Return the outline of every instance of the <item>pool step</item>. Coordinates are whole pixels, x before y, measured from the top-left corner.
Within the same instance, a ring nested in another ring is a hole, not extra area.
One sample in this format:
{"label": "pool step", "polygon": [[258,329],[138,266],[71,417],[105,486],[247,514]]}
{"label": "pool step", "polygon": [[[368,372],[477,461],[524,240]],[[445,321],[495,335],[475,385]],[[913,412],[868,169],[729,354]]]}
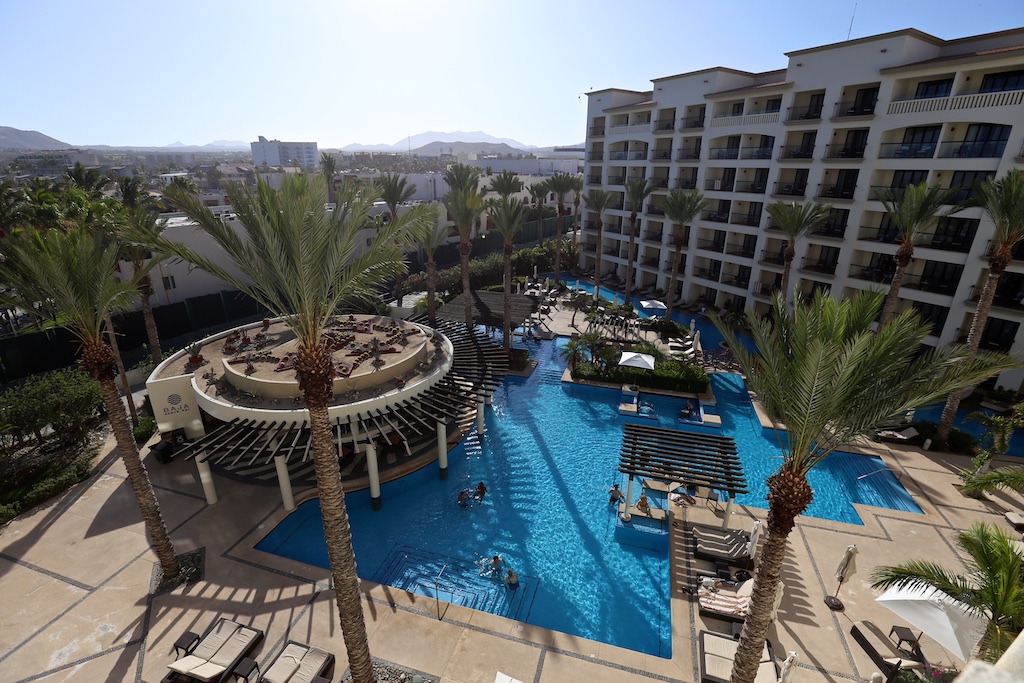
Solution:
{"label": "pool step", "polygon": [[457,559],[414,547],[396,544],[370,580],[431,598],[435,596],[444,601],[520,621],[527,621],[535,598],[539,582],[537,578],[518,574],[519,588],[510,591],[500,579],[489,574],[482,575],[481,564]]}

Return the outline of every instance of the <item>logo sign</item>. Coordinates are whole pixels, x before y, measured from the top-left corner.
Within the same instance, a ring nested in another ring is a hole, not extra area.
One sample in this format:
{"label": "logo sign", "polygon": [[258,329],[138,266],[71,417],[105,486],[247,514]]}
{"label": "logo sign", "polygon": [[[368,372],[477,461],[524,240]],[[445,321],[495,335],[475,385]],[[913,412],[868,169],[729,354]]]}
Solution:
{"label": "logo sign", "polygon": [[180,394],[170,394],[167,398],[168,403],[173,406],[179,404],[182,400]]}
{"label": "logo sign", "polygon": [[166,416],[188,412],[192,409],[187,402],[184,402],[180,394],[174,393],[168,395],[167,399],[168,407],[163,408],[163,414]]}

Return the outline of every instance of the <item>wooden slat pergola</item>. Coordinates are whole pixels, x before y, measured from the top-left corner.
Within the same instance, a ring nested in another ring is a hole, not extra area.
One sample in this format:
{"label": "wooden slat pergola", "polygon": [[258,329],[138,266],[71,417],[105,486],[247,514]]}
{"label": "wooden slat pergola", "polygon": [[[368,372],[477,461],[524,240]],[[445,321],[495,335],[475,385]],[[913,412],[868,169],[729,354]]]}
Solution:
{"label": "wooden slat pergola", "polygon": [[[479,291],[472,291],[473,320],[476,324],[499,328],[504,326],[503,313],[504,309],[503,292]],[[513,293],[511,297],[511,329],[516,329],[537,312],[539,303],[535,298]],[[464,294],[460,294],[437,310],[435,315],[438,319],[465,323],[465,303]]]}
{"label": "wooden slat pergola", "polygon": [[735,495],[748,493],[742,466],[734,440],[729,437],[637,424],[625,424],[618,471],[633,477],[640,476],[662,481],[687,483],[728,492],[731,500]]}

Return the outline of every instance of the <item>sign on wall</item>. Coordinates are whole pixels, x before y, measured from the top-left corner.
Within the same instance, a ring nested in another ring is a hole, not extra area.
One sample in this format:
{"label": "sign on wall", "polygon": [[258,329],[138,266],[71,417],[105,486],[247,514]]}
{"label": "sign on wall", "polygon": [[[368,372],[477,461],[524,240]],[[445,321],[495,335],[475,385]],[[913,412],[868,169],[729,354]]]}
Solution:
{"label": "sign on wall", "polygon": [[161,433],[166,433],[182,427],[189,439],[201,436],[205,433],[199,408],[192,385],[192,375],[187,375],[150,381],[147,386],[158,428]]}

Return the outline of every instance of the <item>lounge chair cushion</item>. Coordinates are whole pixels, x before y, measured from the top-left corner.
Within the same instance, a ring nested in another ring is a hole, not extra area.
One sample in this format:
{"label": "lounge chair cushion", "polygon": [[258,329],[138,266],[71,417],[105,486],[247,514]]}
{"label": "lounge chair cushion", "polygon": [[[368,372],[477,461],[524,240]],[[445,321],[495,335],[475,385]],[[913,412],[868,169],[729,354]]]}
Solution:
{"label": "lounge chair cushion", "polygon": [[191,654],[205,661],[209,661],[236,632],[242,625],[228,619],[220,619],[202,639],[197,645]]}
{"label": "lounge chair cushion", "polygon": [[1016,528],[1019,527],[1024,526],[1024,516],[1017,512],[1011,511],[1007,511],[1004,516],[1007,521]]}
{"label": "lounge chair cushion", "polygon": [[301,661],[298,670],[289,683],[307,683],[312,680],[315,676],[320,675],[327,667],[327,663],[331,656],[329,653],[319,648],[311,647]]}
{"label": "lounge chair cushion", "polygon": [[[728,683],[731,674],[737,643],[728,637],[708,632],[701,632],[701,680],[705,683]],[[753,683],[776,683],[779,674],[770,650],[766,642],[755,678]]]}
{"label": "lounge chair cushion", "polygon": [[188,674],[193,669],[203,664],[207,663],[208,660],[202,658],[195,655],[187,655],[168,665],[171,670],[184,674]]}
{"label": "lounge chair cushion", "polygon": [[[704,652],[727,658],[731,660],[735,658],[738,646],[738,640],[724,636],[718,636],[707,632],[703,632]],[[767,645],[767,640],[762,651],[760,662],[771,662],[772,658]]]}
{"label": "lounge chair cushion", "polygon": [[878,437],[902,441],[910,440],[919,436],[919,431],[912,427],[910,427],[899,431],[889,430],[885,430],[878,432]]}
{"label": "lounge chair cushion", "polygon": [[231,637],[217,652],[214,656],[209,659],[211,663],[227,667],[234,664],[259,636],[259,631],[245,627],[240,627]]}
{"label": "lounge chair cushion", "polygon": [[227,671],[228,667],[225,665],[216,664],[212,662],[206,662],[187,672],[188,676],[204,681],[210,681],[221,676]]}
{"label": "lounge chair cushion", "polygon": [[752,592],[753,579],[742,582],[732,590],[727,587],[720,587],[716,592],[701,586],[698,590],[698,599],[699,605],[702,610],[718,613],[735,617],[745,617]]}
{"label": "lounge chair cushion", "polygon": [[270,668],[264,673],[262,680],[268,683],[286,683],[299,668],[302,659],[308,651],[308,648],[296,643],[290,643],[274,662]]}

